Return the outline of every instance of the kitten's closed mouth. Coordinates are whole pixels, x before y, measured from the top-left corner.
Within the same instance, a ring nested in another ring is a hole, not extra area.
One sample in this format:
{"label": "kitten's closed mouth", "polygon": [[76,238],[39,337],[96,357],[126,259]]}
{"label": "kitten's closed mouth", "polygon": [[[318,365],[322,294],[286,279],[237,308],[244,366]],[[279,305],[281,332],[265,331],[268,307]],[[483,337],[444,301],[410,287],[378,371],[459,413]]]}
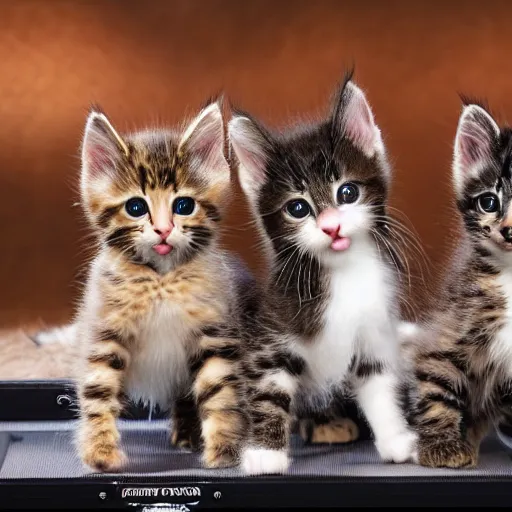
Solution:
{"label": "kitten's closed mouth", "polygon": [[166,255],[170,253],[172,249],[172,246],[166,243],[159,243],[161,244],[154,245],[153,248],[159,255]]}
{"label": "kitten's closed mouth", "polygon": [[351,243],[351,239],[350,238],[337,236],[332,242],[331,244],[331,248],[336,251],[341,251],[345,250],[349,248]]}

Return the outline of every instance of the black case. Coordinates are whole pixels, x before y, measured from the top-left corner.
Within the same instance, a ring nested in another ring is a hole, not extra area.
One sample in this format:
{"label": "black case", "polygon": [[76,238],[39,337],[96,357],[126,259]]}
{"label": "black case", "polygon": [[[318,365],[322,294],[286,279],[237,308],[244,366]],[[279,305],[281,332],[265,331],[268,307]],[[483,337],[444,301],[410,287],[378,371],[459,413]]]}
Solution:
{"label": "black case", "polygon": [[[492,434],[483,442],[479,468],[471,470],[426,469],[410,464],[403,465],[385,464],[380,461],[367,432],[362,422],[363,439],[347,445],[331,446],[306,446],[295,435],[292,444],[293,465],[286,476],[244,477],[235,469],[214,471],[201,468],[198,455],[172,449],[168,440],[168,425],[164,415],[150,417],[147,410],[135,408],[128,410],[121,421],[123,445],[131,461],[125,474],[90,474],[79,464],[72,442],[76,416],[75,397],[71,382],[0,382],[0,508],[5,509],[66,509],[189,510],[204,508],[279,508],[373,506],[509,506],[512,502],[512,461],[507,443],[509,430],[503,428],[499,436]],[[361,423],[356,411],[349,407],[350,414]]]}

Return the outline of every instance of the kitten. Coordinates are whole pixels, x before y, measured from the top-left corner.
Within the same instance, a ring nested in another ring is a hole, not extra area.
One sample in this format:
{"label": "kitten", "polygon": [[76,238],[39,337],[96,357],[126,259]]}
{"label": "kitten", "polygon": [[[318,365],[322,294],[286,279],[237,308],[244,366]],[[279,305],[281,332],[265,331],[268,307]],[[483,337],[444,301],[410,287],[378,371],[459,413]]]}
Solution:
{"label": "kitten", "polygon": [[92,264],[74,330],[83,353],[78,389],[81,418],[77,440],[81,460],[95,470],[118,471],[125,462],[116,425],[125,395],[135,401],[166,409],[175,404],[172,443],[179,446],[197,445],[200,431],[204,445],[203,460],[206,467],[222,467],[237,464],[240,443],[248,427],[239,362],[241,351],[239,324],[245,303],[244,290],[252,289],[242,266],[219,248],[219,223],[231,194],[229,166],[224,156],[224,125],[219,105],[211,102],[183,131],[150,130],[124,136],[119,134],[104,114],[92,111],[87,121],[82,151],[81,198],[85,213],[99,239],[99,251]]}
{"label": "kitten", "polygon": [[385,461],[405,462],[413,455],[415,438],[404,418],[399,395],[402,368],[397,337],[397,276],[393,233],[387,211],[387,195],[391,175],[382,138],[364,94],[348,76],[339,92],[333,111],[327,119],[312,126],[300,126],[280,134],[272,133],[249,115],[239,112],[228,124],[232,152],[237,159],[240,182],[254,213],[259,230],[263,234],[272,266],[266,289],[267,296],[248,340],[248,358],[245,369],[248,380],[249,406],[253,427],[250,443],[243,452],[243,470],[250,474],[283,472],[289,466],[288,449],[291,415],[301,408],[301,402],[320,404],[324,391],[341,387],[356,398],[373,430],[378,451]]}
{"label": "kitten", "polygon": [[419,388],[413,419],[419,432],[418,457],[421,465],[437,467],[471,467],[477,464],[480,441],[492,424],[507,416],[511,418],[512,368],[512,181],[511,175],[512,151],[512,131],[509,127],[500,128],[487,110],[478,104],[466,102],[460,118],[454,145],[453,180],[457,207],[464,225],[460,244],[447,274],[443,295],[430,319],[421,326],[415,345],[415,370]]}

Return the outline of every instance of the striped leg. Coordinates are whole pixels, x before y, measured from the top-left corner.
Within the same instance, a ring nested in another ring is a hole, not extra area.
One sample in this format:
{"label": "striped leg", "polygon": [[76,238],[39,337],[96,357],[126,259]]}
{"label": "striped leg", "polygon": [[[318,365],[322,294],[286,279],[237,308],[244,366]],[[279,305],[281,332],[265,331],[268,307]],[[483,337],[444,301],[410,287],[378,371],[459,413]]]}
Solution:
{"label": "striped leg", "polygon": [[189,394],[178,399],[175,405],[173,413],[173,430],[171,438],[172,445],[182,448],[191,449],[195,451],[199,449],[201,444],[201,428],[194,397]]}
{"label": "striped leg", "polygon": [[418,382],[418,401],[415,409],[414,422],[420,435],[418,449],[418,460],[421,465],[432,467],[446,467],[455,468],[476,466],[477,461],[479,440],[482,436],[477,433],[481,428],[468,424],[469,414],[468,400],[470,396],[465,376],[451,358],[449,352],[428,354],[419,359],[416,366],[416,375]]}
{"label": "striped leg", "polygon": [[285,472],[289,465],[288,449],[292,419],[290,412],[291,405],[299,384],[299,377],[305,366],[304,360],[290,353],[281,352],[269,355],[269,359],[259,356],[253,362],[253,366],[246,371],[250,380],[248,392],[249,406],[252,428],[251,444],[244,450],[243,459],[243,469],[246,474],[272,474]]}
{"label": "striped leg", "polygon": [[240,370],[240,361],[241,351],[240,340],[235,338],[216,336],[203,336],[200,346],[200,352],[196,360],[191,364],[191,370],[194,380],[193,389],[201,425],[201,433],[204,447],[203,452],[203,461],[206,467],[212,468],[227,467],[238,464],[241,445],[249,429],[248,417],[244,402],[244,383]]}
{"label": "striped leg", "polygon": [[123,387],[123,377],[130,360],[129,352],[123,347],[120,337],[117,333],[110,331],[103,331],[97,336],[95,341],[91,343],[91,348],[88,356],[83,380],[79,383],[78,396],[80,405],[81,417],[78,434],[78,446],[79,454],[83,462],[94,470],[105,471],[116,471],[122,468],[126,459],[124,454],[119,447],[120,436],[116,424],[116,420],[121,413],[122,407],[121,399]]}

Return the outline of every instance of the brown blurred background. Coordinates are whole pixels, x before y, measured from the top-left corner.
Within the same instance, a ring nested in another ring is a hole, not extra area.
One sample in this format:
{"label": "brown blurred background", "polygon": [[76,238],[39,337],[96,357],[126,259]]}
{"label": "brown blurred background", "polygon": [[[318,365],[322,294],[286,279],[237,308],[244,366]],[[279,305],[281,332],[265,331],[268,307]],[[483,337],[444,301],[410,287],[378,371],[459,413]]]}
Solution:
{"label": "brown blurred background", "polygon": [[[178,123],[185,114],[193,114],[208,96],[222,90],[235,102],[275,127],[295,118],[320,114],[326,109],[333,87],[349,65],[356,63],[356,80],[367,93],[386,140],[395,169],[393,204],[407,214],[416,229],[434,266],[440,266],[448,253],[453,224],[449,172],[452,142],[460,109],[457,91],[487,97],[502,121],[506,112],[512,112],[512,76],[509,63],[512,4],[506,1],[303,1],[252,0],[110,1],[0,0],[0,188],[3,193],[0,202],[0,284],[0,326],[7,327],[42,319],[47,325],[69,319],[79,289],[77,282],[87,244],[80,209],[73,207],[78,166],[78,148],[87,110],[92,101],[100,104],[120,130],[152,124]],[[251,246],[252,234],[250,228],[233,230],[228,242],[257,270],[256,256]],[[230,221],[239,224],[248,220],[242,208],[234,208]]]}

